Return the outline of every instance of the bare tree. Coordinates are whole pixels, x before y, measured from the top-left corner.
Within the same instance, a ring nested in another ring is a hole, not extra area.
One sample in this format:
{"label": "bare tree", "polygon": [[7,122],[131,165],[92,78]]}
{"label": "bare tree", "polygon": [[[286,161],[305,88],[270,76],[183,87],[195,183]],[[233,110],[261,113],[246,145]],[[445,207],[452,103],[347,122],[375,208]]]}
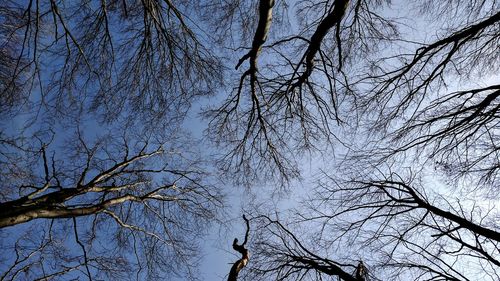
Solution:
{"label": "bare tree", "polygon": [[[327,176],[322,179],[314,193],[286,219],[288,224],[261,214],[256,233],[251,233],[256,241],[251,245],[254,255],[247,279],[293,280],[320,280],[337,277],[343,280],[356,280],[358,272],[365,272],[364,280],[498,280],[500,266],[498,208],[493,205],[480,204],[475,198],[454,197],[443,193],[443,187],[437,188],[429,186],[429,180],[419,179],[412,173],[406,178],[394,173],[386,176],[381,172],[379,177],[366,175],[349,179]],[[452,194],[458,195],[456,190]]]}
{"label": "bare tree", "polygon": [[[190,108],[200,98],[223,92],[222,102],[204,111],[210,123],[207,134],[219,148],[219,172],[234,182],[250,185],[277,179],[283,186],[302,176],[301,163],[304,156],[342,159],[331,169],[322,164],[323,177],[313,196],[284,221],[254,213],[258,225],[251,245],[233,243],[242,256],[229,276],[236,277],[248,259],[248,247],[255,245],[253,264],[244,274],[244,278],[378,280],[498,280],[498,209],[478,204],[483,198],[498,200],[499,83],[495,75],[499,71],[500,7],[498,1],[432,1],[406,2],[347,0],[306,1],[270,0],[250,1],[97,0],[81,1],[44,0],[4,1],[0,4],[0,223],[3,247],[16,255],[2,256],[1,279],[67,279],[71,278],[154,279],[179,271],[194,279],[192,259],[197,253],[195,231],[214,218],[221,201],[220,189],[214,187],[206,154],[191,151],[197,144],[182,134]],[[454,194],[434,191],[428,174],[454,188]],[[472,191],[478,200],[467,202],[466,195]],[[430,24],[420,36],[419,24]],[[473,264],[467,269],[456,268],[463,264]]]}
{"label": "bare tree", "polygon": [[[323,150],[333,143],[343,143],[336,134],[338,125],[345,123],[339,112],[339,103],[352,97],[350,71],[356,72],[358,66],[371,52],[375,52],[387,41],[397,35],[391,21],[377,14],[385,5],[376,1],[368,3],[364,1],[328,1],[318,2],[298,1],[291,3],[287,1],[261,1],[254,14],[241,14],[239,9],[222,9],[234,14],[234,18],[254,18],[253,25],[242,25],[245,30],[252,30],[254,35],[248,51],[235,63],[238,70],[248,58],[249,65],[234,79],[238,81],[232,93],[221,106],[207,112],[211,118],[211,131],[220,145],[229,150],[222,162],[222,169],[246,175],[243,181],[280,177],[285,183],[300,176],[298,161],[302,152]],[[280,20],[290,13],[300,21],[291,23]],[[235,39],[245,49],[248,39],[244,37]],[[293,10],[289,11],[288,6],[294,6]],[[260,67],[258,60],[265,62]]]}
{"label": "bare tree", "polygon": [[[4,1],[0,10],[2,14],[2,54],[6,59],[2,65],[4,78],[7,82],[2,84],[1,96],[6,100],[14,86],[40,96],[33,105],[55,108],[59,114],[72,114],[82,111],[98,113],[103,121],[113,121],[124,115],[134,114],[143,117],[144,121],[153,124],[167,118],[172,121],[185,115],[194,97],[210,95],[221,82],[222,74],[220,62],[211,49],[205,46],[208,42],[191,17],[188,11],[197,9],[186,2],[172,1],[78,1],[69,3],[53,0],[34,0],[21,3],[17,1]],[[17,101],[23,103],[29,102],[26,98]]]}
{"label": "bare tree", "polygon": [[[498,276],[498,249],[499,225],[494,219],[498,214],[494,207],[482,206],[473,200],[458,199],[438,193],[425,181],[420,181],[409,176],[405,179],[395,173],[378,179],[374,177],[368,180],[351,180],[344,182],[323,183],[323,200],[328,197],[333,209],[322,217],[337,230],[340,236],[350,237],[359,241],[364,245],[372,245],[371,250],[379,254],[377,263],[381,268],[390,269],[390,273],[384,273],[386,277],[396,280],[402,276],[417,276],[414,280],[426,280],[433,278],[443,278],[453,280],[495,280]],[[478,271],[474,270],[473,264],[480,265]],[[317,212],[313,219],[319,219],[320,215]],[[469,264],[468,268],[462,268],[463,264]]]}
{"label": "bare tree", "polygon": [[324,257],[315,253],[318,245],[309,247],[302,237],[298,236],[291,231],[289,227],[296,227],[296,224],[288,227],[279,221],[271,218],[265,214],[254,218],[261,229],[257,232],[259,236],[253,246],[256,254],[253,260],[253,264],[247,276],[249,280],[253,279],[288,280],[322,280],[326,277],[337,278],[348,281],[354,281],[369,280],[362,262],[358,266],[350,261],[341,262],[331,259],[331,257]]}
{"label": "bare tree", "polygon": [[235,262],[233,264],[228,275],[228,281],[237,281],[239,273],[244,267],[248,264],[250,256],[249,251],[246,247],[248,240],[249,232],[250,230],[249,221],[244,214],[243,218],[246,224],[246,230],[244,240],[241,244],[238,244],[238,240],[239,239],[235,238],[232,245],[233,249],[243,256]]}
{"label": "bare tree", "polygon": [[[17,54],[21,46],[20,37],[15,33],[16,27],[22,20],[22,12],[18,9],[9,9],[5,7],[0,7],[2,16],[0,24],[0,41],[2,44],[0,47],[0,58],[2,62],[0,65],[0,90],[2,94],[0,96],[0,107],[2,111],[7,107],[18,102],[26,91],[25,92],[21,84],[26,83],[23,76],[28,70],[17,70],[24,68],[25,63]],[[17,75],[14,75],[14,72],[21,72]]]}
{"label": "bare tree", "polygon": [[157,143],[154,139],[140,138],[134,139],[129,135],[107,135],[89,142],[80,131],[73,138],[65,140],[62,148],[40,137],[38,142],[16,146],[3,142],[9,152],[2,155],[2,175],[4,187],[2,194],[0,225],[3,237],[2,247],[16,256],[3,256],[2,280],[29,279],[68,279],[82,275],[91,280],[96,278],[117,279],[156,279],[167,274],[184,274],[188,277],[195,278],[192,262],[197,255],[197,240],[202,233],[206,223],[215,219],[222,202],[220,192],[210,184],[209,176],[200,162],[191,156],[185,146],[178,146],[173,140],[182,136],[172,136],[169,143]]}
{"label": "bare tree", "polygon": [[[383,12],[392,9],[382,1],[331,1],[315,2],[261,1],[253,6],[244,1],[231,4],[212,4],[213,11],[219,9],[225,23],[235,29],[224,32],[242,32],[242,37],[228,36],[240,48],[246,50],[235,64],[242,72],[236,74],[234,90],[222,105],[208,112],[211,117],[211,134],[227,151],[221,165],[224,170],[246,175],[243,180],[281,176],[284,181],[299,177],[301,152],[318,150],[324,153],[329,145],[352,147],[344,133],[362,128],[368,134],[378,134],[379,138],[392,137],[391,150],[404,151],[409,147],[428,148],[429,154],[442,157],[438,160],[445,168],[453,165],[458,174],[473,170],[485,180],[495,178],[495,172],[478,163],[482,159],[495,162],[485,153],[459,157],[451,147],[462,150],[465,142],[469,145],[477,140],[482,145],[493,143],[487,132],[495,129],[494,120],[478,115],[477,130],[471,129],[476,134],[460,136],[460,128],[452,128],[448,136],[458,136],[457,140],[446,140],[433,134],[442,119],[433,120],[431,116],[440,116],[442,112],[453,110],[463,117],[469,113],[461,110],[460,105],[467,103],[470,111],[490,106],[494,112],[495,85],[474,85],[475,78],[488,76],[498,70],[496,47],[498,43],[498,2],[491,1],[457,3],[452,1],[438,4],[427,1],[417,4],[394,8],[416,17],[430,17],[436,25],[437,36],[431,40],[420,40],[411,35],[401,36],[412,32],[408,27],[410,19],[389,17]],[[295,16],[298,20],[291,23],[282,20],[283,14]],[[414,134],[426,135],[432,136],[427,140],[413,138]],[[248,58],[249,68],[242,67]],[[467,87],[460,90],[459,83]],[[440,28],[442,22],[448,28]],[[449,119],[454,116],[442,116]]]}
{"label": "bare tree", "polygon": [[[288,165],[286,151],[297,153],[308,145],[301,145],[313,134],[317,142],[325,145],[333,134],[350,149],[331,170],[323,166],[323,178],[315,192],[307,197],[304,203],[286,218],[289,224],[267,217],[256,227],[253,264],[247,279],[266,278],[278,280],[327,279],[333,277],[348,280],[369,268],[367,278],[383,280],[497,280],[499,275],[498,174],[498,115],[499,109],[497,72],[500,66],[498,56],[500,8],[497,1],[446,1],[438,4],[430,1],[398,8],[411,14],[432,19],[433,35],[424,39],[406,34],[405,22],[374,13],[381,3],[368,1],[298,2],[298,6],[309,15],[297,25],[310,31],[311,37],[296,35],[275,40],[268,48],[273,51],[282,44],[297,40],[306,42],[295,49],[290,47],[277,51],[278,57],[289,59],[277,67],[271,61],[266,64],[271,75],[261,68],[256,83],[257,97],[269,115],[258,113],[259,103],[252,101],[250,110],[246,111],[239,94],[246,93],[243,86],[236,88],[236,98],[228,101],[216,115],[250,116],[248,126],[241,125],[243,139],[228,135],[236,148],[229,158],[241,169],[247,161],[260,169],[276,164],[275,172],[292,176],[299,171],[282,169]],[[355,33],[358,22],[378,31]],[[351,48],[368,43],[375,43],[345,54],[345,43]],[[322,91],[329,86],[334,97],[326,102]],[[287,56],[295,50],[300,63]],[[220,118],[225,122],[215,124],[222,130],[229,119]],[[331,130],[336,123],[346,130]],[[293,127],[293,122],[303,123],[299,129]],[[270,132],[276,132],[276,140],[268,137]],[[306,110],[311,110],[310,118],[304,118]],[[286,71],[286,66],[292,66],[292,74]],[[345,96],[339,104],[339,92]],[[248,152],[255,156],[240,157]],[[323,79],[313,80],[320,73]],[[317,124],[319,131],[310,130]],[[325,54],[320,50],[335,50]],[[264,164],[254,159],[266,159]],[[325,41],[329,34],[334,40]],[[249,93],[254,96],[251,83]],[[259,127],[266,123],[266,130]],[[385,50],[376,47],[389,46]]]}
{"label": "bare tree", "polygon": [[498,83],[492,76],[499,68],[496,50],[500,39],[498,29],[500,18],[498,3],[494,0],[478,3],[449,3],[435,6],[431,4],[424,8],[426,13],[439,18],[450,19],[452,14],[459,15],[460,21],[454,18],[449,29],[442,31],[436,40],[423,44],[410,53],[398,53],[389,57],[382,57],[374,67],[375,71],[361,83],[371,89],[359,97],[358,110],[369,111],[366,122],[369,131],[384,141],[374,148],[378,156],[378,161],[382,162],[402,156],[407,157],[416,151],[420,162],[425,161],[427,165],[434,165],[452,178],[472,180],[471,176],[477,180],[473,185],[493,184],[497,180],[498,156],[496,145],[498,134]]}
{"label": "bare tree", "polygon": [[197,98],[209,96],[221,85],[223,74],[222,65],[208,34],[196,20],[199,5],[190,1],[139,1],[121,0],[71,1],[47,0],[7,1],[0,2],[0,190],[1,280],[64,280],[73,279],[154,280],[175,275],[197,280],[195,262],[199,257],[198,240],[207,223],[215,221],[222,204],[221,188],[216,188],[206,154],[195,150],[197,142],[187,135],[183,127],[186,115]]}

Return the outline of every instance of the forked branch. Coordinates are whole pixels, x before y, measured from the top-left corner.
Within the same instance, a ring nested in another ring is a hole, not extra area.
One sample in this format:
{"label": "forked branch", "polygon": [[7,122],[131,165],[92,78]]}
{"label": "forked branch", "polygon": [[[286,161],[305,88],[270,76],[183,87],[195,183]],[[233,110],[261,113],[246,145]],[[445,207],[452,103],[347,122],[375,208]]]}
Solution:
{"label": "forked branch", "polygon": [[242,258],[236,261],[231,268],[228,278],[228,281],[236,281],[239,273],[241,269],[247,265],[249,258],[249,253],[248,249],[244,248],[248,240],[249,230],[249,220],[245,217],[247,216],[243,215],[243,219],[245,220],[246,226],[246,230],[245,237],[243,243],[239,245],[238,243],[238,239],[236,238],[234,239],[233,244],[233,249],[238,252],[242,255]]}

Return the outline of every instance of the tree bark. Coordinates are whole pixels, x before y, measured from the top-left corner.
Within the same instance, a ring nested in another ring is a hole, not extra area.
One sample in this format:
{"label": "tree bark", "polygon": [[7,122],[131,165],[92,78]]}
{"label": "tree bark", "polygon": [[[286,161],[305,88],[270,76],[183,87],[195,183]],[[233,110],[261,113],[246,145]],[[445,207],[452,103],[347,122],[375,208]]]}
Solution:
{"label": "tree bark", "polygon": [[240,253],[242,256],[242,258],[236,261],[231,268],[230,272],[228,276],[228,281],[237,281],[238,275],[242,268],[246,266],[249,260],[249,253],[248,249],[244,248],[248,240],[249,230],[249,220],[243,214],[243,219],[245,220],[246,224],[246,230],[244,242],[240,245],[238,245],[238,239],[236,238],[234,239],[233,244],[233,249]]}

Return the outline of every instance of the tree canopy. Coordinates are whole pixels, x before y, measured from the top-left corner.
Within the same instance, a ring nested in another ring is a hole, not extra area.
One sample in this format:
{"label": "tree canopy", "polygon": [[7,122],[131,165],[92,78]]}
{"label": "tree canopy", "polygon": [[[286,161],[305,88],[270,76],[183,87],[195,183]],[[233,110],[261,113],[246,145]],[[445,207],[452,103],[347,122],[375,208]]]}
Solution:
{"label": "tree canopy", "polygon": [[[225,213],[235,204],[244,210],[245,234],[242,245],[235,239],[232,246],[241,256],[227,273],[231,280],[499,280],[500,270],[499,148],[500,142],[500,4],[496,0],[472,1],[292,0],[185,1],[181,0],[32,0],[20,1],[4,0],[0,5],[0,181],[0,280],[158,280],[166,278],[205,280],[198,265],[209,226],[225,222]],[[256,198],[253,202],[227,202],[226,195],[241,187]],[[299,203],[270,204],[269,196],[286,202],[286,193]]]}

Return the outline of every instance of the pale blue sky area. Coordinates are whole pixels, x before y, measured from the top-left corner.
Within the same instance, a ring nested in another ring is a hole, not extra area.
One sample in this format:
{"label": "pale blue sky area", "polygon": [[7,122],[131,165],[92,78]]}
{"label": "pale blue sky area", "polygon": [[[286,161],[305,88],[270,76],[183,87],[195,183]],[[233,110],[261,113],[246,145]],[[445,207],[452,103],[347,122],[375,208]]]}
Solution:
{"label": "pale blue sky area", "polygon": [[[270,181],[265,183],[259,183],[249,189],[242,186],[237,186],[225,175],[219,174],[221,182],[216,185],[226,197],[224,198],[227,208],[221,212],[221,225],[215,223],[206,230],[207,236],[198,242],[202,251],[197,267],[200,275],[200,280],[225,280],[232,263],[241,257],[232,248],[233,238],[243,239],[245,224],[241,217],[244,213],[256,211],[266,213],[270,212],[276,215],[286,215],[309,195],[320,172],[327,169],[336,161],[344,156],[347,152],[347,147],[338,145],[333,153],[330,149],[325,149],[329,154],[318,153],[311,155],[299,156],[302,180],[292,181],[290,186],[282,189]],[[226,81],[227,85],[212,96],[200,98],[194,101],[185,120],[181,123],[180,127],[191,134],[192,138],[200,141],[202,147],[193,148],[203,155],[212,155],[222,153],[206,137],[208,119],[201,117],[202,110],[217,105],[226,98],[237,81]],[[393,18],[404,17],[402,31],[406,39],[410,40],[430,42],[436,38],[437,34],[432,33],[433,25],[442,25],[442,21],[412,17],[408,11],[403,14],[403,6],[408,5],[408,1],[399,1],[384,11],[384,15]],[[56,122],[52,119],[45,119],[41,110],[38,120],[30,125],[32,129],[50,128],[57,137],[53,141],[53,146],[63,145],[69,135],[73,133],[75,128],[71,129]],[[85,117],[80,122],[80,129],[85,132],[85,137],[90,141],[113,130],[113,126],[100,123],[91,111],[81,114]],[[1,246],[14,243],[12,239],[17,239],[16,234],[37,223],[47,223],[47,220],[37,220],[24,224],[0,230]],[[28,121],[27,115],[19,114],[15,120],[0,120],[0,131],[9,134],[15,134],[20,131]],[[227,51],[228,63],[227,69],[232,69],[239,58],[244,52],[241,50]],[[437,192],[450,193],[439,180],[431,177],[427,179],[432,182]],[[15,258],[12,251],[3,251],[0,255],[0,264],[3,260],[7,264]],[[486,77],[482,80],[475,80],[473,84],[480,84],[499,83],[500,77]],[[409,51],[414,51],[416,44],[399,42],[397,48]],[[72,239],[63,242],[68,244],[69,250],[77,252],[81,249]],[[30,97],[32,102],[36,103],[40,102],[40,94],[34,89]],[[298,22],[291,8],[289,18],[293,29]],[[345,146],[360,144],[361,140],[353,140]],[[138,118],[134,120],[139,128],[142,121]],[[448,90],[453,90],[460,87],[452,84]],[[82,272],[78,272],[81,281],[85,276]],[[490,207],[493,202],[484,202],[485,206]],[[43,81],[49,74],[44,73],[41,76]],[[32,130],[28,129],[25,133],[27,137]],[[66,119],[67,124],[75,120]],[[171,280],[185,280],[182,278],[174,278]],[[0,270],[4,270],[4,266],[0,265]],[[33,109],[24,108],[29,112]],[[263,58],[265,64],[266,58],[264,54]],[[42,62],[47,65],[51,62]],[[110,31],[117,33],[116,29]],[[214,167],[213,171],[219,173]],[[391,49],[386,51],[391,54]],[[66,230],[68,234],[73,232]],[[90,106],[86,103],[85,108]],[[197,20],[192,16],[193,21]],[[103,245],[103,249],[108,245]],[[250,267],[252,262],[250,257]]]}

